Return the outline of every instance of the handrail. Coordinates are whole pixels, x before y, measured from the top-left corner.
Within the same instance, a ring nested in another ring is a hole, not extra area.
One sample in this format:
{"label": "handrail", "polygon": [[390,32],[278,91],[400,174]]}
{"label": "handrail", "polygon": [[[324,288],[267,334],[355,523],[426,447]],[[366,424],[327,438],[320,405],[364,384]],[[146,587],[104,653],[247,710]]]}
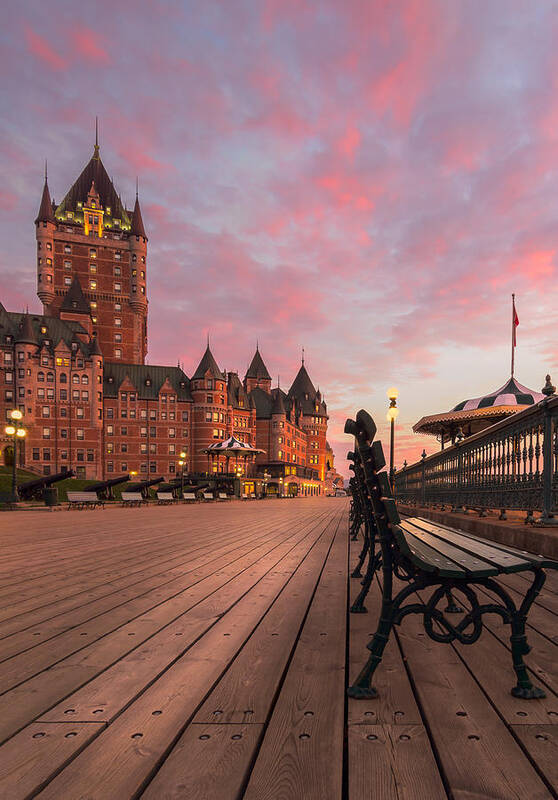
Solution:
{"label": "handrail", "polygon": [[423,457],[420,461],[395,472],[395,485],[397,498],[402,501],[450,504],[454,510],[466,507],[502,509],[520,509],[528,511],[528,519],[532,519],[532,511],[541,511],[543,522],[552,519],[558,504],[558,396],[552,395],[534,405],[500,421],[489,427],[435,454]]}

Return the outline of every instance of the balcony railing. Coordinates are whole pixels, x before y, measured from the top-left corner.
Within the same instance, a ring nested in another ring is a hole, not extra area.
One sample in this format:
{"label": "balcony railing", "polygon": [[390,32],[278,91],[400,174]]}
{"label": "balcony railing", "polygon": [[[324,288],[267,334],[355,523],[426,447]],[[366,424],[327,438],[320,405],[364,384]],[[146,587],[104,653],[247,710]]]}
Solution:
{"label": "balcony railing", "polygon": [[395,487],[398,500],[422,504],[448,504],[456,511],[463,508],[492,509],[525,509],[530,520],[534,511],[541,512],[543,521],[553,518],[558,504],[558,395],[551,395],[535,405],[501,421],[443,450],[397,472],[395,478]]}

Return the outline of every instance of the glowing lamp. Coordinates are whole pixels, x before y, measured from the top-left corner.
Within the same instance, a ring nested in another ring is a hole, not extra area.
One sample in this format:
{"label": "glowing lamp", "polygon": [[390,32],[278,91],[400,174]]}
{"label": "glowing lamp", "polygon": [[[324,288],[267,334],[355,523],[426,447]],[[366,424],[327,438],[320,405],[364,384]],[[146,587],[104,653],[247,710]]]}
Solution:
{"label": "glowing lamp", "polygon": [[387,394],[388,398],[391,400],[396,400],[398,396],[398,392],[397,388],[393,387],[392,387],[388,389]]}
{"label": "glowing lamp", "polygon": [[10,418],[13,420],[20,420],[23,418],[23,414],[20,410],[16,409],[15,409],[10,412]]}
{"label": "glowing lamp", "polygon": [[16,434],[17,437],[22,438],[26,436],[26,430],[22,428],[18,428],[20,429],[17,429]]}
{"label": "glowing lamp", "polygon": [[179,460],[178,462],[179,466],[181,466],[185,463],[184,462],[183,460]]}
{"label": "glowing lamp", "polygon": [[15,426],[11,425],[9,425],[5,427],[5,433],[10,436],[11,436],[15,435],[16,431],[16,430]]}
{"label": "glowing lamp", "polygon": [[187,454],[184,451],[180,453],[180,458],[185,459]]}
{"label": "glowing lamp", "polygon": [[394,406],[389,408],[386,417],[388,422],[392,422],[391,421],[396,419],[399,413],[399,409]]}

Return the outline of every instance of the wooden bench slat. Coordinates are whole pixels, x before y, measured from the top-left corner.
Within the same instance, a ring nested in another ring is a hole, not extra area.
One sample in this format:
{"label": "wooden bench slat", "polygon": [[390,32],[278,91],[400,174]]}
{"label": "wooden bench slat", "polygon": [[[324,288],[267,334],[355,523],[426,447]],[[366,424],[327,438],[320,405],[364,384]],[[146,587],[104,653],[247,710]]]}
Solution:
{"label": "wooden bench slat", "polygon": [[417,537],[442,555],[458,564],[471,574],[480,577],[485,577],[499,574],[499,569],[494,565],[460,549],[444,539],[438,537],[433,534],[414,525],[410,522],[404,521],[400,524],[404,530]]}
{"label": "wooden bench slat", "polygon": [[462,578],[466,576],[465,570],[451,560],[432,548],[424,542],[417,536],[405,530],[398,525],[393,525],[392,529],[398,544],[403,554],[423,570],[430,573],[438,574],[443,577],[455,577]]}
{"label": "wooden bench slat", "polygon": [[498,547],[494,547],[484,539],[472,539],[460,531],[449,528],[440,528],[436,525],[420,518],[412,518],[407,521],[419,528],[425,530],[437,537],[450,542],[459,548],[474,554],[495,565],[500,571],[509,572],[520,571],[531,568],[533,562],[528,558],[511,553]]}

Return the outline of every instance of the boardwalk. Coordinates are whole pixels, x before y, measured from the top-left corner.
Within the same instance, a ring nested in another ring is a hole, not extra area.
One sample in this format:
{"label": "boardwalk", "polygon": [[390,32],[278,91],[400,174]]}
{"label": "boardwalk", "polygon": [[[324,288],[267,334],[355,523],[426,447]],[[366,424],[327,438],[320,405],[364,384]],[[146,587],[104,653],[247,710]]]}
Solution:
{"label": "boardwalk", "polygon": [[[338,499],[293,500],[53,513],[42,511],[0,514],[0,597],[0,797],[9,800],[36,796],[56,800],[131,798],[209,800],[335,800],[471,798],[551,798],[558,781],[558,672],[556,661],[558,578],[552,575],[531,616],[529,664],[547,691],[547,700],[528,702],[510,697],[513,678],[504,629],[494,617],[477,645],[468,648],[437,645],[426,638],[416,617],[407,619],[389,646],[377,677],[380,700],[345,702],[346,672],[354,674],[365,658],[365,643],[375,624],[379,595],[376,587],[368,603],[369,615],[346,617],[348,595],[357,592],[357,582],[348,579],[347,500]],[[512,591],[524,587],[522,576],[504,579]]]}

